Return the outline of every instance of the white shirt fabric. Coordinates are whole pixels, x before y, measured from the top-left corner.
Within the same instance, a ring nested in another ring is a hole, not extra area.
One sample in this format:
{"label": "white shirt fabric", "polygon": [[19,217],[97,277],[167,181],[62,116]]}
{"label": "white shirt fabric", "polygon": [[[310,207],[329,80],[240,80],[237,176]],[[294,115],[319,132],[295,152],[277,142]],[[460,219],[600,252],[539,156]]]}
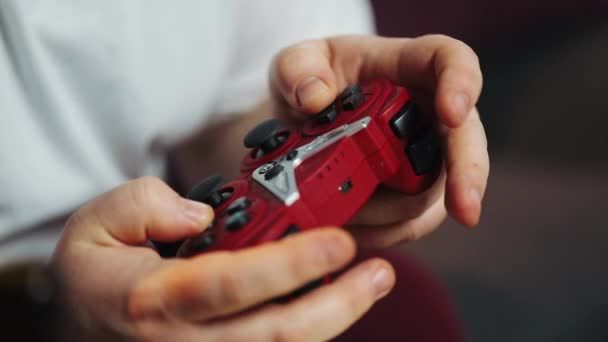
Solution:
{"label": "white shirt fabric", "polygon": [[[184,0],[176,1],[154,0],[62,0],[50,1],[28,0],[0,0],[0,241],[29,229],[37,229],[49,219],[66,215],[87,200],[132,178],[144,175],[162,175],[163,155],[167,148],[210,120],[210,115],[243,111],[261,100],[267,93],[267,69],[273,55],[282,48],[300,40],[344,33],[373,32],[370,7],[364,0],[304,1],[269,0]],[[32,249],[0,245],[0,265],[15,254],[2,255],[2,250],[19,250],[21,254],[49,254],[53,243]]]}

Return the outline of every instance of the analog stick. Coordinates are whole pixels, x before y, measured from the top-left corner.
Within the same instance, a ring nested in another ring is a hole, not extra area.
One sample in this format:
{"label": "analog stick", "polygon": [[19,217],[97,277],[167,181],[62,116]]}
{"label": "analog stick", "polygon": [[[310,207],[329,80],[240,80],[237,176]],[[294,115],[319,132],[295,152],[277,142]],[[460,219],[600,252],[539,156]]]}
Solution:
{"label": "analog stick", "polygon": [[220,190],[222,186],[223,182],[223,177],[218,175],[213,175],[215,176],[210,176],[204,179],[198,184],[188,193],[187,198],[197,201],[206,203],[215,208],[221,204],[229,195],[229,193],[221,192]]}
{"label": "analog stick", "polygon": [[244,145],[248,148],[259,148],[263,155],[269,154],[278,148],[286,140],[286,136],[283,134],[278,134],[282,126],[280,121],[276,119],[270,119],[259,124],[250,131],[247,134],[244,139]]}

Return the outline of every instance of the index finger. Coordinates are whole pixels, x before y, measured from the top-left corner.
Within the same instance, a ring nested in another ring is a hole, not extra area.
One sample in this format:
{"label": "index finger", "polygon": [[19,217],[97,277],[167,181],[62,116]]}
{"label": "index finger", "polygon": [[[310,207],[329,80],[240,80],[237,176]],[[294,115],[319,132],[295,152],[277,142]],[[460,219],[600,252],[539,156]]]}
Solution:
{"label": "index finger", "polygon": [[[363,80],[383,78],[407,87],[418,95],[434,94],[435,98],[435,108],[442,123],[450,127],[460,126],[477,101],[481,91],[482,81],[478,58],[471,48],[461,41],[441,35],[429,35],[413,39],[403,38],[389,38],[374,36],[352,35],[302,42],[284,50],[274,59],[271,75],[271,88],[283,106],[281,99],[303,113],[315,113],[329,104],[336,97],[336,91]],[[302,95],[306,95],[306,101],[302,101]],[[311,79],[316,82],[304,82]]]}
{"label": "index finger", "polygon": [[129,311],[132,317],[137,318],[165,315],[182,320],[201,321],[238,312],[276,297],[287,294],[304,285],[342,267],[354,257],[355,247],[353,239],[342,229],[324,228],[298,234],[283,240],[235,252],[215,252],[188,260],[181,260],[147,278],[135,287],[129,303]]}
{"label": "index finger", "polygon": [[[442,123],[450,127],[460,126],[479,98],[482,86],[482,75],[477,55],[468,45],[458,40],[442,35],[428,35],[413,39],[403,38],[389,38],[357,36],[339,37],[328,40],[329,50],[333,52],[333,65],[339,79],[346,83],[353,83],[363,79],[385,78],[414,90],[422,90],[434,94],[435,109]],[[357,71],[344,65],[358,65]],[[351,60],[357,56],[361,56],[359,61]]]}

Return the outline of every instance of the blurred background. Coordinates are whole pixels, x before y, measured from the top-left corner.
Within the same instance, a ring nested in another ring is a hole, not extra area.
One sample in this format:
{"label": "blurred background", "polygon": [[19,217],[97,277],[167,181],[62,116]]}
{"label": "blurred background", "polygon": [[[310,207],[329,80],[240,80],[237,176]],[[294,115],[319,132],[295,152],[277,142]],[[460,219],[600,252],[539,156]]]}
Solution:
{"label": "blurred background", "polygon": [[463,322],[469,341],[608,341],[608,226],[606,222],[608,182],[608,97],[605,92],[608,81],[608,1],[578,0],[550,0],[496,2],[488,1],[387,1],[372,1],[380,34],[390,36],[414,36],[427,33],[441,33],[456,37],[471,45],[479,55],[484,76],[484,88],[479,107],[487,131],[492,166],[481,224],[471,231],[451,221],[429,237],[404,247],[408,253],[430,268],[444,283]]}

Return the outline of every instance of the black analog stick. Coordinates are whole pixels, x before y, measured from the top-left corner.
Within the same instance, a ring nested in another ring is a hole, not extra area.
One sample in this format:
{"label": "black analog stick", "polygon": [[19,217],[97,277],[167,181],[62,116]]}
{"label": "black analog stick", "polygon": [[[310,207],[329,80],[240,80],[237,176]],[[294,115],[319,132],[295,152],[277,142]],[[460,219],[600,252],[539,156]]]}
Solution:
{"label": "black analog stick", "polygon": [[278,134],[282,126],[281,122],[276,119],[270,119],[259,124],[250,131],[247,134],[244,139],[244,145],[248,148],[259,148],[265,155],[273,151],[285,141],[285,137]]}
{"label": "black analog stick", "polygon": [[220,191],[223,183],[223,177],[219,175],[213,175],[215,176],[210,176],[204,179],[198,184],[188,193],[187,197],[192,200],[206,203],[215,208],[224,201],[224,197]]}

